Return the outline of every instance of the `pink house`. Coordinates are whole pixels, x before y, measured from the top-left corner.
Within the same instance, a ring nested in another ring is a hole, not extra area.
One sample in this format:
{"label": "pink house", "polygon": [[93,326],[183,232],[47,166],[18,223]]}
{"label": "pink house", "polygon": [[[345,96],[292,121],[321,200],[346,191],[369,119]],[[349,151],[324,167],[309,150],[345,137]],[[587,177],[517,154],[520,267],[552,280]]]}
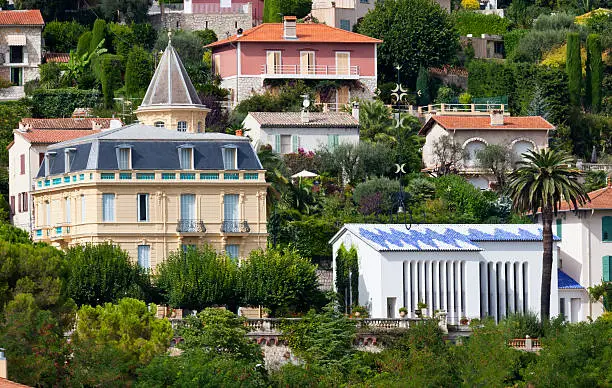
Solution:
{"label": "pink house", "polygon": [[259,93],[269,86],[269,80],[290,80],[301,79],[311,81],[334,80],[337,85],[332,92],[318,98],[317,102],[330,103],[330,107],[346,104],[352,97],[365,98],[372,97],[377,85],[377,45],[383,41],[366,36],[321,24],[297,23],[295,17],[286,16],[283,23],[266,23],[229,38],[207,45],[212,50],[213,70],[222,79],[221,86],[230,90],[232,102],[237,103],[255,93]]}
{"label": "pink house", "polygon": [[205,14],[214,13],[237,13],[247,4],[251,3],[253,20],[254,24],[260,24],[263,20],[263,14],[264,0],[184,0],[184,8],[187,13]]}

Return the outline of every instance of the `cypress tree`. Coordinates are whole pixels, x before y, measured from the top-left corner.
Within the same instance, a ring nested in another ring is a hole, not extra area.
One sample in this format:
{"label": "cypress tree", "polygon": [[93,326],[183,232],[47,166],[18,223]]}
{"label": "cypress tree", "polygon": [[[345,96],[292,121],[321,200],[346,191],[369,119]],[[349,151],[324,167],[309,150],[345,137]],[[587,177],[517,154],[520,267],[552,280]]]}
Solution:
{"label": "cypress tree", "polygon": [[597,34],[590,34],[587,39],[587,71],[588,73],[586,89],[588,94],[592,112],[597,113],[601,107],[603,70],[602,65],[602,48],[600,36]]}
{"label": "cypress tree", "polygon": [[97,19],[94,23],[92,32],[92,36],[89,49],[90,52],[94,52],[98,45],[102,40],[106,38],[106,22],[101,19]]}
{"label": "cypress tree", "polygon": [[86,31],[79,37],[76,53],[79,58],[89,51],[90,46],[92,38],[92,32],[90,31]]}
{"label": "cypress tree", "polygon": [[427,105],[431,100],[429,93],[428,84],[428,72],[422,65],[419,70],[417,79],[416,83],[417,95],[417,100],[419,105]]}
{"label": "cypress tree", "polygon": [[282,22],[280,14],[281,10],[280,0],[267,0],[264,2],[263,21],[265,23],[273,23]]}
{"label": "cypress tree", "polygon": [[578,33],[568,33],[567,36],[566,70],[568,77],[568,86],[570,97],[570,103],[577,106],[580,106],[581,86],[581,80],[582,74],[581,69],[580,46],[580,39]]}

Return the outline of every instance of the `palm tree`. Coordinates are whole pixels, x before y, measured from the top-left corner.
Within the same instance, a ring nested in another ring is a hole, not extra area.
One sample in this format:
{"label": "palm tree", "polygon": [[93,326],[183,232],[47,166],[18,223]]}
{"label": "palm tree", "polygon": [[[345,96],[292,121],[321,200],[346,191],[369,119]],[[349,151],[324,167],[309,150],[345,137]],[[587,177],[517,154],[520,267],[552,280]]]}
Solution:
{"label": "palm tree", "polygon": [[513,202],[513,207],[519,212],[536,214],[541,211],[542,215],[543,235],[543,256],[541,298],[541,320],[548,320],[550,316],[550,296],[553,252],[552,247],[553,240],[552,229],[552,221],[562,203],[567,201],[574,209],[590,200],[583,186],[577,181],[581,171],[569,167],[572,160],[570,156],[563,152],[548,149],[544,149],[538,152],[532,150],[522,155],[523,160],[518,163],[518,168],[509,175],[508,189]]}

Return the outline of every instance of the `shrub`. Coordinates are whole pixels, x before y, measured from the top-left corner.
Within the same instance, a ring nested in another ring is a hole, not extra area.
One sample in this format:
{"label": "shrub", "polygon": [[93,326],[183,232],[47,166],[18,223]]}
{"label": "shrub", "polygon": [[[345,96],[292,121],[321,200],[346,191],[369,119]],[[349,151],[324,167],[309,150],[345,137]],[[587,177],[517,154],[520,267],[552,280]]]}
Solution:
{"label": "shrub", "polygon": [[110,108],[114,105],[115,90],[121,87],[122,83],[123,57],[118,55],[106,54],[100,57],[100,80],[102,88],[103,98],[105,107]]}
{"label": "shrub", "polygon": [[152,50],[156,41],[158,35],[157,30],[154,29],[151,24],[147,23],[133,23],[131,26],[138,44],[143,46],[147,50]]}
{"label": "shrub", "polygon": [[515,62],[525,62],[534,63],[540,61],[544,53],[555,47],[562,45],[566,38],[567,30],[550,30],[542,31],[532,30],[522,37],[512,52],[512,56],[508,58]]}
{"label": "shrub", "polygon": [[106,38],[107,36],[107,26],[105,21],[101,19],[97,19],[94,24],[92,31],[92,37],[90,43],[89,52],[94,52],[102,40],[106,40],[106,45],[110,44]]}
{"label": "shrub", "polygon": [[61,80],[62,66],[55,62],[48,62],[39,66],[40,76],[40,81],[41,87],[48,89],[55,89],[61,87]]}
{"label": "shrub", "polygon": [[476,10],[480,9],[480,4],[478,0],[461,0],[461,7],[466,10]]}
{"label": "shrub", "polygon": [[[173,32],[172,39],[172,45],[176,50],[185,66],[186,67],[195,65],[196,66],[202,64],[203,55],[205,50],[198,35],[194,32],[180,30]],[[155,51],[165,50],[168,43],[168,33],[160,33],[155,44]]]}
{"label": "shrub", "polygon": [[125,88],[128,95],[133,96],[138,95],[146,90],[152,77],[153,65],[153,60],[150,54],[140,46],[135,46],[128,54],[125,75]]}
{"label": "shrub", "polygon": [[529,30],[525,29],[516,29],[503,34],[504,47],[505,54],[508,59],[514,56],[514,52],[519,42],[525,35],[529,33]]}
{"label": "shrub", "polygon": [[61,52],[66,53],[75,48],[80,37],[86,30],[86,28],[80,24],[74,21],[67,21],[63,22],[57,21],[51,21],[46,24],[42,34],[47,50],[51,52]]}
{"label": "shrub", "polygon": [[502,18],[496,15],[488,15],[472,12],[460,11],[452,14],[457,30],[461,36],[465,36],[471,34],[476,37],[482,34],[487,34],[504,35],[508,30],[510,23],[508,19]]}
{"label": "shrub", "polygon": [[218,40],[218,38],[214,31],[209,29],[206,29],[202,30],[194,31],[194,34],[199,38],[201,46],[205,46]]}
{"label": "shrub", "polygon": [[553,14],[547,15],[544,14],[539,16],[533,23],[533,29],[538,31],[555,30],[569,29],[573,26],[574,22],[574,15],[566,12],[558,12]]}
{"label": "shrub", "polygon": [[375,194],[380,194],[377,206],[371,209],[367,214],[375,212],[389,213],[393,210],[393,206],[399,194],[400,189],[399,182],[395,180],[391,180],[387,178],[373,178],[357,185],[353,193],[353,198],[354,202],[362,207],[362,213],[367,202],[372,200]]}
{"label": "shrub", "polygon": [[136,37],[131,27],[127,25],[115,23],[109,23],[108,26],[109,36],[111,45],[115,54],[125,57],[127,57],[131,49],[139,43],[136,39]]}
{"label": "shrub", "polygon": [[93,38],[93,35],[91,31],[85,31],[80,37],[78,41],[76,52],[76,54],[80,59],[85,53],[89,52],[90,47],[92,38]]}
{"label": "shrub", "polygon": [[100,96],[98,90],[80,90],[73,88],[67,88],[63,89],[38,89],[33,92],[31,101],[32,103],[32,113],[33,117],[43,118],[64,117],[70,117],[75,108],[90,107],[95,107],[99,102]]}

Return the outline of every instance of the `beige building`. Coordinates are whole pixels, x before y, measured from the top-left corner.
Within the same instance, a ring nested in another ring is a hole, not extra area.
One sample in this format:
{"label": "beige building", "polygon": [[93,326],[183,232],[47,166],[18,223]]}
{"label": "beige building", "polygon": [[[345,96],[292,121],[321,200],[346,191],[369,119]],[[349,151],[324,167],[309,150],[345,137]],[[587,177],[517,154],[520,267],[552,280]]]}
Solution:
{"label": "beige building", "polygon": [[[476,114],[472,115],[464,114],[432,115],[418,133],[426,138],[423,148],[423,158],[424,170],[435,174],[441,168],[456,168],[458,173],[464,175],[475,186],[482,189],[488,189],[495,180],[490,172],[482,169],[477,163],[476,154],[487,145],[502,145],[509,149],[514,160],[519,160],[522,154],[533,149],[537,150],[548,147],[549,133],[556,128],[540,116],[524,117],[514,117],[506,116],[500,111],[493,111],[487,115]],[[441,160],[441,153],[436,151],[436,146],[445,135],[449,137],[452,143],[461,145],[465,155],[452,166],[441,166],[449,160]]]}
{"label": "beige building", "polygon": [[9,161],[9,201],[11,209],[11,222],[15,226],[30,232],[33,220],[32,213],[31,199],[29,193],[32,189],[33,179],[37,174],[48,147],[52,144],[96,133],[102,130],[121,127],[122,123],[119,119],[103,118],[63,118],[45,119],[25,118],[20,121],[18,128],[14,130],[14,139],[8,147]]}
{"label": "beige building", "polygon": [[15,11],[0,11],[0,78],[11,83],[10,87],[0,89],[0,100],[14,100],[24,97],[24,83],[39,78],[39,68],[42,58],[42,30],[44,26],[44,21],[39,10],[17,10]]}
{"label": "beige building", "polygon": [[[265,248],[267,239],[266,192],[265,172],[248,138],[214,133],[197,133],[189,123],[185,131],[180,127],[172,128],[171,121],[166,121],[165,127],[135,124],[56,144],[48,148],[31,193],[34,204],[34,240],[47,242],[63,248],[79,244],[111,241],[120,245],[143,267],[154,269],[172,251],[206,243],[234,258],[247,256],[252,249]],[[167,96],[169,102],[163,106],[165,114],[179,122],[187,104],[196,113],[196,108],[205,113],[205,107],[200,108],[176,98],[175,91],[184,97],[186,92],[197,103],[195,91],[173,49],[169,46],[164,56],[176,59],[177,67],[160,65],[146,95]],[[162,79],[172,80],[173,88],[165,91]],[[154,111],[138,110],[147,116]]]}

